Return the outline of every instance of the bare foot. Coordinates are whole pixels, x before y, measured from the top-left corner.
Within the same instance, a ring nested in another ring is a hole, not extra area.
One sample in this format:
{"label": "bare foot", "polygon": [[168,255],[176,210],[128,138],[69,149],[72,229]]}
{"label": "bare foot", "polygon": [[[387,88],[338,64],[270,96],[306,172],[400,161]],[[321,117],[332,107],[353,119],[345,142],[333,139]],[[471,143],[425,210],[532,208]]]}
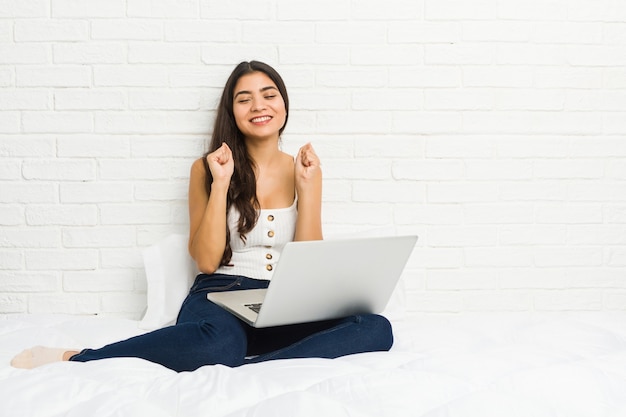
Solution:
{"label": "bare foot", "polygon": [[[16,368],[29,369],[55,362],[69,360],[70,357],[78,353],[77,351],[71,351],[67,349],[52,348],[40,346],[38,346],[25,350],[13,358],[10,365]],[[66,359],[66,354],[69,354]]]}

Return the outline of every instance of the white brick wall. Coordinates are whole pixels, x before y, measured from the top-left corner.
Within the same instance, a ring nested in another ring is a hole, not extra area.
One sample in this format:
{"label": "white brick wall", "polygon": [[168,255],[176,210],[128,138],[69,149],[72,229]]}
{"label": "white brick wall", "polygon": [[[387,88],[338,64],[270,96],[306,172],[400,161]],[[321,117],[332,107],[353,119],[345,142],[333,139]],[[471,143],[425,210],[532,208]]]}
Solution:
{"label": "white brick wall", "polygon": [[0,313],[51,312],[139,317],[144,307],[146,284],[139,250],[172,232],[187,233],[186,195],[189,166],[202,153],[210,130],[214,108],[229,71],[241,60],[260,59],[276,66],[289,85],[292,110],[283,145],[289,153],[311,140],[324,161],[324,223],[327,236],[375,228],[421,235],[404,276],[408,310],[414,314],[478,311],[626,310],[626,2],[611,0],[421,0],[363,1],[245,0],[0,0]]}

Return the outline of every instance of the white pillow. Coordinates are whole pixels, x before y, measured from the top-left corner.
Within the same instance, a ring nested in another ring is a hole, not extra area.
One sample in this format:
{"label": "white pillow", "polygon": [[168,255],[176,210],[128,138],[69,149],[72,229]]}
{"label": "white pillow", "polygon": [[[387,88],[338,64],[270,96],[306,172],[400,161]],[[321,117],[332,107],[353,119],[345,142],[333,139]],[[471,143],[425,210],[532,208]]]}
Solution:
{"label": "white pillow", "polygon": [[164,327],[175,323],[180,307],[186,296],[198,272],[195,263],[188,252],[188,235],[173,234],[146,248],[142,252],[147,282],[147,309],[138,326],[143,329],[152,330]]}

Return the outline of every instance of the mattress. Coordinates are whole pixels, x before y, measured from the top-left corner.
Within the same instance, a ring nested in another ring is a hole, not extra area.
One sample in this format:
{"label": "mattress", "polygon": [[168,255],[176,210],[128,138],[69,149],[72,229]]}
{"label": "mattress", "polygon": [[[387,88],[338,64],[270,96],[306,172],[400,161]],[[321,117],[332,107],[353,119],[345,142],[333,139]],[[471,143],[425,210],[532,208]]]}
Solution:
{"label": "mattress", "polygon": [[596,313],[522,314],[500,313],[404,318],[393,323],[396,341],[390,352],[361,354],[330,360],[316,358],[272,361],[233,368],[222,366],[205,366],[193,372],[177,373],[156,364],[133,358],[110,359],[85,363],[55,363],[32,370],[15,369],[9,366],[10,358],[22,349],[38,344],[63,347],[95,347],[144,332],[135,321],[117,318],[25,315],[5,316],[0,319],[0,416],[11,416],[194,416],[263,417],[287,416],[494,417],[527,417],[626,416],[626,312],[600,312]]}

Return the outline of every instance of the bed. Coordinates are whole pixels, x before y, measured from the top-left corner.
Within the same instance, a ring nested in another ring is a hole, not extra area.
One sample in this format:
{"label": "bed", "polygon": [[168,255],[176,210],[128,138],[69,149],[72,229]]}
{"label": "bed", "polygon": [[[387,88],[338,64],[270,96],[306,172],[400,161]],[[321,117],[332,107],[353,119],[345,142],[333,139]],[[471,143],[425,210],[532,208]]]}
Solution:
{"label": "bed", "polygon": [[[86,363],[55,363],[32,370],[13,369],[8,365],[11,357],[23,349],[37,344],[67,347],[97,346],[145,332],[171,319],[171,313],[164,312],[165,304],[160,302],[158,310],[149,308],[142,320],[92,316],[86,317],[55,315],[9,315],[0,317],[0,416],[82,417],[87,416],[186,416],[269,417],[281,416],[422,417],[520,416],[529,417],[626,416],[626,312],[507,313],[407,316],[397,304],[387,312],[393,323],[396,342],[390,352],[361,354],[330,360],[316,358],[272,361],[238,367],[206,366],[192,372],[177,373],[156,364],[133,358],[111,359]],[[149,298],[171,294],[173,289],[149,272],[150,251],[157,255],[165,246],[148,249],[145,254],[150,277]],[[188,261],[182,256],[178,263]]]}

